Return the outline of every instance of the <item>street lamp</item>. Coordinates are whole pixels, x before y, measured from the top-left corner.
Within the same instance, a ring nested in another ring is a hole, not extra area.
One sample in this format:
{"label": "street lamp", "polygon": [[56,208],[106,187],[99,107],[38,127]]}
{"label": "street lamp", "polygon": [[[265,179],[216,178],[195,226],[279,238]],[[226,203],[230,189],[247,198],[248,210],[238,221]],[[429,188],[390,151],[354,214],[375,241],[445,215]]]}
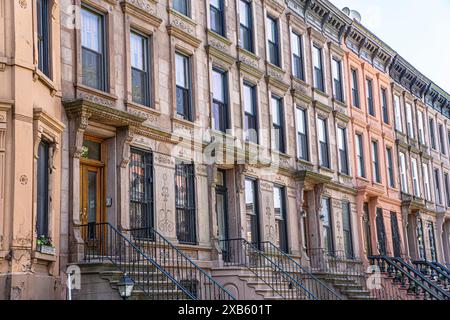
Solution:
{"label": "street lamp", "polygon": [[123,300],[127,300],[131,295],[133,290],[134,285],[134,281],[130,278],[129,278],[127,274],[125,273],[123,277],[121,279],[118,284],[118,287],[119,293]]}

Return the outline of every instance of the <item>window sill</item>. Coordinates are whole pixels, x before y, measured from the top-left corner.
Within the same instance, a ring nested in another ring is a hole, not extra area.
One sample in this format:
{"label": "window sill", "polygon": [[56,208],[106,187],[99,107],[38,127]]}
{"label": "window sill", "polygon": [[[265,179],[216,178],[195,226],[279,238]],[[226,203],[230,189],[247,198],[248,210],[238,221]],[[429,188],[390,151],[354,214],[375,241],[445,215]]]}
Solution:
{"label": "window sill", "polygon": [[354,178],[350,175],[345,173],[339,172],[338,171],[338,176],[341,177],[348,179],[352,179]]}
{"label": "window sill", "polygon": [[333,103],[334,103],[344,108],[347,108],[347,105],[344,99],[344,101],[339,100],[335,98],[332,99]]}
{"label": "window sill", "polygon": [[317,88],[313,88],[313,92],[325,98],[329,98],[330,96],[328,94],[321,90]]}
{"label": "window sill", "polygon": [[33,258],[41,261],[52,262],[56,262],[57,260],[57,256],[55,255],[45,254],[38,251],[34,251],[32,254],[32,256]]}
{"label": "window sill", "polygon": [[239,52],[257,61],[260,61],[258,60],[262,59],[253,52],[249,51],[246,49],[238,45],[237,48]]}
{"label": "window sill", "polygon": [[36,67],[37,68],[33,71],[33,75],[34,81],[38,80],[42,83],[49,88],[50,92],[52,97],[55,96],[58,91],[55,84],[53,80],[51,79],[40,70]]}
{"label": "window sill", "polygon": [[211,29],[208,29],[208,35],[209,35],[214,38],[227,45],[228,46],[232,45],[232,42],[224,35],[220,35],[222,34],[218,33]]}
{"label": "window sill", "polygon": [[87,86],[82,84],[76,84],[75,87],[77,91],[82,91],[82,92],[101,97],[103,99],[108,100],[114,103],[115,102],[116,102],[118,98],[117,96],[105,91],[103,91],[93,88]]}
{"label": "window sill", "polygon": [[319,164],[318,169],[319,167],[319,171],[324,171],[328,173],[334,174],[336,172],[332,169],[327,167],[321,166]]}
{"label": "window sill", "polygon": [[144,112],[153,114],[160,117],[161,113],[158,109],[157,111],[154,106],[149,106],[136,103],[135,102],[126,100],[125,102],[124,102],[127,108],[131,107],[132,108],[137,109]]}
{"label": "window sill", "polygon": [[267,67],[272,69],[276,71],[277,72],[279,72],[285,74],[285,70],[280,66],[278,66],[274,64],[269,61],[266,61],[266,65]]}

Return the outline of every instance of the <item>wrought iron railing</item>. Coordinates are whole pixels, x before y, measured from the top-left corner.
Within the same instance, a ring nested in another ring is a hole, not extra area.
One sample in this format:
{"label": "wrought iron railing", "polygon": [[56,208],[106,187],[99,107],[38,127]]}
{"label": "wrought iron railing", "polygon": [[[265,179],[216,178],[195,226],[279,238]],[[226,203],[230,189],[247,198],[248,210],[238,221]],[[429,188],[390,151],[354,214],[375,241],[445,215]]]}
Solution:
{"label": "wrought iron railing", "polygon": [[335,291],[328,286],[321,280],[314,275],[297,262],[289,255],[282,251],[277,246],[270,242],[264,242],[260,244],[260,250],[267,256],[280,266],[282,269],[293,277],[309,291],[313,293],[316,298],[320,300],[342,300],[341,296]]}
{"label": "wrought iron railing", "polygon": [[432,262],[432,264],[443,272],[448,276],[450,277],[450,266],[449,264],[447,268],[445,265],[444,265],[440,263],[436,262]]}
{"label": "wrought iron railing", "polygon": [[446,270],[441,268],[438,263],[431,262],[427,261],[414,261],[413,263],[414,267],[424,275],[428,277],[433,281],[443,288],[444,290],[448,290],[449,288],[450,275],[448,274]]}
{"label": "wrought iron railing", "polygon": [[270,257],[261,250],[258,245],[249,243],[247,240],[241,238],[235,239],[222,240],[221,243],[223,250],[223,258],[225,266],[230,266],[243,267],[250,271],[260,280],[272,289],[273,293],[276,297],[280,297],[287,300],[318,300],[318,298],[301,283],[299,282],[297,278],[287,272],[275,261],[274,256]]}
{"label": "wrought iron railing", "polygon": [[385,272],[394,280],[392,281],[408,291],[406,293],[415,294],[417,299],[430,300],[446,300],[450,298],[450,295],[441,288],[432,282],[419,272],[400,258],[389,257],[385,256],[370,256],[369,259],[373,265],[377,266],[381,272]]}
{"label": "wrought iron railing", "polygon": [[194,262],[183,252],[176,247],[168,240],[156,230],[152,228],[135,229],[130,231],[133,242],[137,247],[160,266],[169,274],[180,282],[189,293],[197,300],[235,300],[235,297],[230,293],[220,284]]}
{"label": "wrought iron railing", "polygon": [[81,226],[81,234],[85,243],[84,252],[85,261],[102,263],[109,262],[116,266],[120,271],[128,276],[134,283],[135,292],[140,291],[150,300],[195,300],[196,296],[191,293],[182,283],[182,278],[175,278],[134,244],[118,230],[109,223],[89,223],[91,224]]}

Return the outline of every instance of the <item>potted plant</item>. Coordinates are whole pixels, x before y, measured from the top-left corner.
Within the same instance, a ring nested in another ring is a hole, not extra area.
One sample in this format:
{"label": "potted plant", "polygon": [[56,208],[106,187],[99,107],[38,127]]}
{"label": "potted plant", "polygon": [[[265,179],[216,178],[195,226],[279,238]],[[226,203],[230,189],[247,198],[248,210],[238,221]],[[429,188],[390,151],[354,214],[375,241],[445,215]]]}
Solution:
{"label": "potted plant", "polygon": [[52,240],[50,237],[43,235],[42,235],[37,238],[37,251],[38,251],[44,254],[54,255],[56,251],[56,250],[52,242]]}

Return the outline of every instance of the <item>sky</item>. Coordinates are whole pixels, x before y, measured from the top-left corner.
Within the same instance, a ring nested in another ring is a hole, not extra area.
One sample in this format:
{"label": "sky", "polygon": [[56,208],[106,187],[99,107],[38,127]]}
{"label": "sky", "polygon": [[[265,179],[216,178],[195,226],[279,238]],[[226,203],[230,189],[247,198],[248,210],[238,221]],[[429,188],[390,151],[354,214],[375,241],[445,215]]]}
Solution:
{"label": "sky", "polygon": [[359,12],[362,16],[361,23],[397,52],[420,72],[450,94],[450,0],[329,0],[340,9],[346,7]]}

